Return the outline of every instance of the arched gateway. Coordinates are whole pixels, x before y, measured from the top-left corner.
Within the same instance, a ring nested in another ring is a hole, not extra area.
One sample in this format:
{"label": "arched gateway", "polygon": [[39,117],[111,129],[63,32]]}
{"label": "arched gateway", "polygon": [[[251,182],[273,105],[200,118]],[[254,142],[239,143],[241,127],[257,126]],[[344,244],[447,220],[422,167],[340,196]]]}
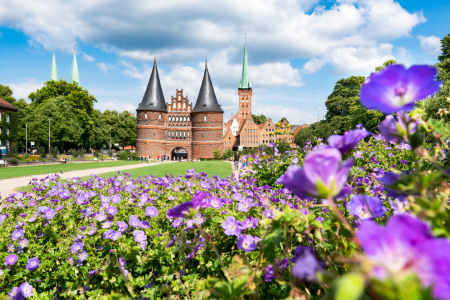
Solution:
{"label": "arched gateway", "polygon": [[137,131],[136,146],[138,155],[154,157],[169,157],[172,161],[173,157],[186,159],[213,158],[213,150],[223,150],[223,112],[217,100],[206,64],[204,75],[197,100],[194,106],[189,101],[188,96],[183,94],[183,90],[176,90],[176,96],[171,98],[171,102],[166,104],[160,82],[155,59],[154,65],[144,97],[137,110]]}

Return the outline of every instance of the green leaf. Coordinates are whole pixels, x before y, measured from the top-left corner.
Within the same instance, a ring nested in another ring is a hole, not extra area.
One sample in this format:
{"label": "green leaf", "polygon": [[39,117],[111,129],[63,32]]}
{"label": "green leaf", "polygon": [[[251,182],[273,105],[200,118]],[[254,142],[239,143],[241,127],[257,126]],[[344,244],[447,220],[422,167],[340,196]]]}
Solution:
{"label": "green leaf", "polygon": [[353,273],[349,273],[341,277],[336,284],[335,300],[356,300],[360,299],[363,293],[364,289],[364,280],[360,274]]}

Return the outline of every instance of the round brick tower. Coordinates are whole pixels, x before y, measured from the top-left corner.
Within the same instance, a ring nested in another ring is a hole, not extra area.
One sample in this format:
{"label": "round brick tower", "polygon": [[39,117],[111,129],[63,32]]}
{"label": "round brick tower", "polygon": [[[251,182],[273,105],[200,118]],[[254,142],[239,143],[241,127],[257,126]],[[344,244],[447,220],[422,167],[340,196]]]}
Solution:
{"label": "round brick tower", "polygon": [[149,156],[152,158],[165,155],[166,137],[166,131],[167,109],[163,93],[160,82],[155,57],[154,65],[144,97],[137,110],[137,129],[136,148],[139,156]]}
{"label": "round brick tower", "polygon": [[218,103],[213,87],[207,67],[205,62],[205,70],[202,83],[195,106],[191,113],[192,117],[192,146],[193,158],[213,158],[213,151],[218,149],[223,152],[223,111]]}

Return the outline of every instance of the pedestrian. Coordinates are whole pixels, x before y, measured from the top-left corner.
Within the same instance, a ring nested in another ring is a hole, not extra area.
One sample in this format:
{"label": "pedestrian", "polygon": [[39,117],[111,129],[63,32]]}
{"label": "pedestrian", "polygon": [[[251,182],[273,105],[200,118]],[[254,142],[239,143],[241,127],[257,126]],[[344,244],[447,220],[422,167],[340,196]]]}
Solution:
{"label": "pedestrian", "polygon": [[234,158],[235,166],[235,170],[238,170],[239,168],[239,163],[240,157],[239,152],[236,152]]}

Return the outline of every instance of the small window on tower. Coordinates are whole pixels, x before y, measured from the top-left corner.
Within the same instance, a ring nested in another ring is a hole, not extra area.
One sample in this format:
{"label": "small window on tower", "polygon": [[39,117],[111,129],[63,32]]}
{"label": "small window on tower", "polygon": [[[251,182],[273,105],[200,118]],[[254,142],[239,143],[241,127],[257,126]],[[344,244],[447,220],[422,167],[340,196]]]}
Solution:
{"label": "small window on tower", "polygon": [[203,108],[206,108],[206,105],[204,103]]}
{"label": "small window on tower", "polygon": [[147,119],[147,113],[144,114],[144,119]]}
{"label": "small window on tower", "polygon": [[151,102],[150,105],[150,107],[153,107],[153,102]]}
{"label": "small window on tower", "polygon": [[207,115],[204,115],[204,122],[208,121],[207,120]]}
{"label": "small window on tower", "polygon": [[163,119],[162,118],[162,114],[159,114],[159,120]]}

